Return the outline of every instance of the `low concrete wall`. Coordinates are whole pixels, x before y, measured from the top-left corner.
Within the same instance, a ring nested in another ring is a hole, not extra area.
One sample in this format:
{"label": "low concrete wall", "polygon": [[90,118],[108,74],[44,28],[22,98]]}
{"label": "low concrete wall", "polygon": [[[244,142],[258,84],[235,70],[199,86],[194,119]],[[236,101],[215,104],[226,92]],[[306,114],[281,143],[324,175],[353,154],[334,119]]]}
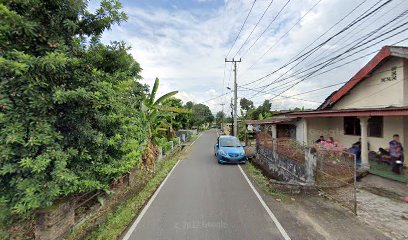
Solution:
{"label": "low concrete wall", "polygon": [[293,183],[301,183],[313,185],[315,180],[316,159],[309,149],[306,149],[305,156],[305,163],[302,164],[296,161],[289,159],[286,157],[282,156],[275,151],[259,146],[258,145],[256,157],[253,161],[271,178],[276,179],[282,181]]}
{"label": "low concrete wall", "polygon": [[66,201],[54,204],[52,207],[38,211],[36,215],[35,230],[35,239],[44,240],[48,240],[61,239],[68,234],[74,225],[75,219],[75,215],[73,205],[71,201]]}

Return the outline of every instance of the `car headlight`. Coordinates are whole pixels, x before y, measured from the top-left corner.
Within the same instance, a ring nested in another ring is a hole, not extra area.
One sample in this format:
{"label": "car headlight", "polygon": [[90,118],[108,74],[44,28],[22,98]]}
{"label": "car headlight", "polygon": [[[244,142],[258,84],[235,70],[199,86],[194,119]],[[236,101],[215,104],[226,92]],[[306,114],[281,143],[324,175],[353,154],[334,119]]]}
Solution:
{"label": "car headlight", "polygon": [[224,152],[226,151],[220,150],[219,150],[219,154],[223,156],[224,156],[228,155]]}
{"label": "car headlight", "polygon": [[245,151],[243,150],[242,149],[241,155],[245,155]]}

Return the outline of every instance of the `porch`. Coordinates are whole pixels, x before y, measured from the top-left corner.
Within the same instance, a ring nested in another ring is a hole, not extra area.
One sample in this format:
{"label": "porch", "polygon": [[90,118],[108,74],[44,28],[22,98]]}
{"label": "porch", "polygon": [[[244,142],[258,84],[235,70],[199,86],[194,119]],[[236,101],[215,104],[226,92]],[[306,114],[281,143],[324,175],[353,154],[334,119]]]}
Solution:
{"label": "porch", "polygon": [[[345,150],[351,147],[355,143],[360,141],[361,145],[361,167],[364,169],[370,169],[370,158],[370,153],[377,153],[380,148],[387,149],[394,134],[399,134],[401,143],[404,149],[404,155],[408,156],[408,108],[388,108],[386,109],[367,109],[359,110],[353,109],[304,112],[291,114],[291,117],[298,117],[307,123],[305,125],[306,129],[304,139],[305,144],[309,145],[313,145],[320,136],[324,136],[325,139],[332,137],[336,143]],[[376,161],[373,157],[371,160]]]}

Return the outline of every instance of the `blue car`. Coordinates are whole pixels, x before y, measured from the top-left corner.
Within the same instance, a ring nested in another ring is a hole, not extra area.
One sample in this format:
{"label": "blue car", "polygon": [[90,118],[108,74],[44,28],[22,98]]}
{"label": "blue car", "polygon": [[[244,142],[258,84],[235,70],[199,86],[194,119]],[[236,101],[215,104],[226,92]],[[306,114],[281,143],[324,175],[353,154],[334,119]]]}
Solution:
{"label": "blue car", "polygon": [[237,137],[231,136],[222,136],[218,137],[217,142],[214,147],[215,155],[218,159],[218,163],[222,164],[225,163],[232,163],[237,164],[242,163],[246,163],[247,157],[244,148],[240,142]]}

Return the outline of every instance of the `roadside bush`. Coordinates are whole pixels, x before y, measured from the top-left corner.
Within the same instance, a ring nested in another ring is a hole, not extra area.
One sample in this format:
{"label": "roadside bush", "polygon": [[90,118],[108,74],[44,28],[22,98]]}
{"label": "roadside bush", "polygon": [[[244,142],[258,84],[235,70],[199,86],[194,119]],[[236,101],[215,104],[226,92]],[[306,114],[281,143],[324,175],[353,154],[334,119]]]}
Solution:
{"label": "roadside bush", "polygon": [[99,38],[105,29],[109,29],[112,25],[126,20],[126,15],[120,11],[121,6],[117,0],[104,0],[94,14],[86,10],[86,1],[45,0],[7,1],[0,0],[0,105],[0,206],[1,220],[12,220],[9,216],[28,216],[35,209],[50,206],[56,199],[77,193],[107,188],[110,182],[124,174],[140,162],[146,134],[145,121],[140,110],[140,105],[147,87],[137,81],[140,77],[140,66],[127,52],[128,48],[122,43],[114,42],[108,46],[100,43]]}
{"label": "roadside bush", "polygon": [[158,146],[162,149],[163,153],[164,154],[171,150],[171,146],[172,148],[170,141],[167,140],[167,138],[163,137],[158,140]]}

